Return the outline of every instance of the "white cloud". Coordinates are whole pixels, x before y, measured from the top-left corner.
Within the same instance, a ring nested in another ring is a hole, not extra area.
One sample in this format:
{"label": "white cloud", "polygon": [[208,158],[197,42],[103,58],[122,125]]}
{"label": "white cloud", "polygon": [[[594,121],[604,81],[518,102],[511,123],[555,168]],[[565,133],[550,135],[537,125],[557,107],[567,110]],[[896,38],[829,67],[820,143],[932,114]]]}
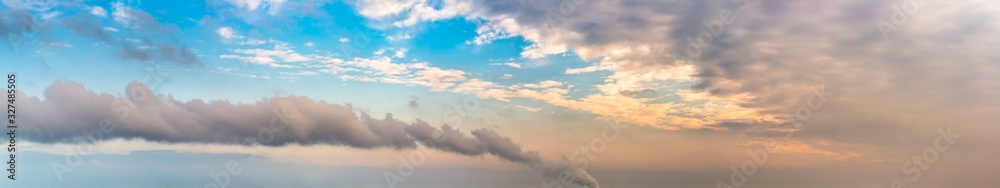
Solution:
{"label": "white cloud", "polygon": [[50,46],[64,48],[68,48],[73,47],[73,46],[69,44],[56,42],[53,42],[49,44]]}
{"label": "white cloud", "polygon": [[108,16],[108,12],[106,10],[99,6],[93,6],[92,8],[91,6],[90,13],[93,15],[99,17],[106,17]]}
{"label": "white cloud", "polygon": [[[413,0],[357,0],[358,12],[365,17],[382,21],[392,21],[392,26],[401,27],[407,27],[412,26],[420,22],[437,20],[451,18],[463,14],[469,13],[472,9],[472,2],[466,1],[451,0],[435,1]],[[401,16],[402,19],[393,19]]]}
{"label": "white cloud", "polygon": [[397,49],[394,54],[393,57],[400,58],[405,58],[407,53],[409,49],[405,48],[399,48],[401,49]]}
{"label": "white cloud", "polygon": [[537,112],[541,110],[540,108],[527,107],[527,106],[518,105],[516,106],[526,111],[531,112]]}
{"label": "white cloud", "polygon": [[308,47],[311,47],[315,44],[312,42],[308,42],[304,44],[304,45]]}
{"label": "white cloud", "polygon": [[211,71],[213,72],[221,74],[231,75],[250,78],[255,78],[270,79],[270,76],[269,76],[265,74],[256,74],[240,73],[236,72],[236,68],[227,68],[219,67],[215,69],[217,70]]}
{"label": "white cloud", "polygon": [[268,41],[266,41],[259,39],[249,38],[245,41],[239,43],[245,45],[253,45],[251,46],[257,45],[261,45],[266,43]]}
{"label": "white cloud", "polygon": [[340,37],[339,40],[340,42],[345,43],[349,42],[350,41],[349,39],[344,37]]}
{"label": "white cloud", "polygon": [[539,89],[549,88],[562,86],[564,84],[562,83],[557,81],[551,80],[545,80],[547,81],[543,81],[537,84],[522,84],[521,86],[528,88]]}
{"label": "white cloud", "polygon": [[349,60],[345,60],[329,57],[318,57],[322,63],[319,72],[331,74],[340,75],[341,80],[350,80],[366,82],[377,82],[393,84],[416,85],[429,87],[433,91],[443,91],[467,79],[467,73],[458,70],[444,69],[431,66],[427,62],[409,63],[394,63],[391,58],[387,57],[361,58],[356,58]]}
{"label": "white cloud", "polygon": [[618,62],[614,61],[609,58],[604,58],[599,64],[585,67],[581,68],[571,68],[566,70],[564,74],[577,74],[594,72],[604,70],[617,70],[618,66],[621,64],[627,64],[627,62]]}
{"label": "white cloud", "polygon": [[549,45],[542,43],[535,43],[531,45],[526,47],[525,47],[523,52],[521,54],[522,57],[531,59],[535,59],[542,58],[548,55],[554,54],[558,54],[563,53],[567,51],[566,45]]}
{"label": "white cloud", "polygon": [[235,33],[235,32],[232,28],[228,27],[221,27],[216,30],[216,32],[217,34],[224,39],[230,39],[239,38],[243,38],[243,36],[241,36]]}
{"label": "white cloud", "polygon": [[232,51],[243,55],[220,55],[220,58],[227,59],[236,59],[245,63],[265,65],[276,68],[294,68],[298,66],[287,65],[282,63],[299,63],[312,60],[312,58],[299,54],[290,48],[287,43],[285,43],[278,41],[273,49],[237,49]]}
{"label": "white cloud", "polygon": [[133,21],[134,17],[133,19],[132,15],[128,12],[131,11],[129,7],[126,7],[123,3],[119,2],[114,2],[116,3],[112,3],[112,13],[111,13],[114,21],[126,27],[129,27]]}
{"label": "white cloud", "polygon": [[412,37],[408,34],[403,34],[399,35],[391,35],[387,37],[387,40],[391,41],[395,41],[406,40],[410,39]]}
{"label": "white cloud", "polygon": [[111,27],[103,27],[104,30],[112,32],[118,32],[119,30],[119,29]]}
{"label": "white cloud", "polygon": [[513,62],[507,62],[509,63],[504,63],[504,65],[519,69],[521,68],[521,65]]}
{"label": "white cloud", "polygon": [[62,12],[56,11],[51,11],[53,12],[48,12],[42,13],[41,18],[45,20],[50,20],[57,17],[62,14]]}
{"label": "white cloud", "polygon": [[476,30],[477,36],[471,40],[466,42],[466,44],[482,45],[491,43],[493,41],[513,37],[513,36],[504,29],[504,25],[515,24],[513,19],[505,19],[501,21],[489,22],[480,26]]}
{"label": "white cloud", "polygon": [[518,69],[520,69],[523,67],[519,64],[514,62],[509,62],[505,63],[492,63],[489,65],[500,66],[506,66]]}
{"label": "white cloud", "polygon": [[657,84],[672,83],[682,83],[696,81],[693,76],[696,72],[694,66],[690,65],[686,65],[667,69],[658,69],[654,71],[617,71],[607,77],[604,84],[596,86],[599,90],[608,95],[618,95],[624,92],[630,92],[648,89],[662,88],[663,86]]}
{"label": "white cloud", "polygon": [[357,2],[360,9],[358,12],[362,15],[366,17],[380,19],[399,14],[409,9],[413,6],[419,2],[419,0],[359,0]]}
{"label": "white cloud", "polygon": [[[391,56],[397,58],[406,58],[406,53],[410,50],[407,48],[381,48],[372,53],[374,54],[372,55],[381,56],[385,55],[387,56]],[[389,54],[386,53],[391,53]]]}
{"label": "white cloud", "polygon": [[225,2],[242,9],[253,12],[259,9],[263,9],[268,8],[268,12],[271,14],[277,14],[278,11],[287,0],[225,0]]}
{"label": "white cloud", "polygon": [[509,79],[513,77],[513,75],[511,74],[504,74],[499,78],[504,79]]}

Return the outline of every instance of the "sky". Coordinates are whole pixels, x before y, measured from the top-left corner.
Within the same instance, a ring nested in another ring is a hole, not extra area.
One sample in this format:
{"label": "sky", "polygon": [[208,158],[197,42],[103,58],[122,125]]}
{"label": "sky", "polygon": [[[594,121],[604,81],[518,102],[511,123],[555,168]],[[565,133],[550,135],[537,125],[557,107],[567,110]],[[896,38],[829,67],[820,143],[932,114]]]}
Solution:
{"label": "sky", "polygon": [[767,187],[771,188],[814,187],[995,187],[1000,173],[1000,34],[1000,3],[986,0],[941,1],[931,0],[850,0],[828,1],[728,0],[708,1],[680,0],[344,0],[207,0],[203,1],[79,0],[1,0],[0,15],[0,71],[16,75],[17,142],[16,180],[3,180],[4,187],[337,187],[349,188],[417,187]]}

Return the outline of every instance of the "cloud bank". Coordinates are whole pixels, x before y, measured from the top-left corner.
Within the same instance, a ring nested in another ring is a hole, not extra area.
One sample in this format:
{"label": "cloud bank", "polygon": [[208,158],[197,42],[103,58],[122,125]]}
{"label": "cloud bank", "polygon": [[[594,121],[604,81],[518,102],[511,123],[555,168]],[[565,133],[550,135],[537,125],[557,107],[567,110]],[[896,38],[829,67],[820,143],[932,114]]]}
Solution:
{"label": "cloud bank", "polygon": [[[403,122],[388,114],[382,120],[365,114],[356,115],[350,107],[313,100],[302,96],[277,97],[267,99],[251,104],[242,104],[219,100],[213,101],[193,100],[185,102],[178,101],[167,95],[155,94],[144,84],[132,82],[128,87],[129,97],[122,98],[104,93],[99,94],[86,90],[82,84],[71,82],[55,82],[44,91],[44,99],[19,93],[19,109],[23,109],[19,115],[26,140],[42,143],[71,143],[89,140],[93,142],[114,139],[141,139],[151,141],[174,143],[260,144],[269,146],[326,144],[362,148],[377,148],[414,149],[419,142],[428,147],[468,156],[480,156],[488,154],[538,170],[548,178],[557,178],[561,172],[572,175],[575,182],[588,187],[599,187],[596,181],[588,174],[571,166],[543,159],[537,152],[523,150],[521,145],[495,131],[484,129],[473,130],[470,137],[458,130],[445,125],[438,129],[419,119],[412,123]],[[247,138],[256,142],[245,142]]]}

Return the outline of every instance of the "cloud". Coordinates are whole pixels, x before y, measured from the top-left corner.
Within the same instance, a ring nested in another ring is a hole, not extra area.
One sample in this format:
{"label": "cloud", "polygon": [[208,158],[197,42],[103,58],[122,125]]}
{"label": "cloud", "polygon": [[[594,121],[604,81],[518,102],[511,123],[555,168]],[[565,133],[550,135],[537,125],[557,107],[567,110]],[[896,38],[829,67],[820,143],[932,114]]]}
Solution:
{"label": "cloud", "polygon": [[175,46],[168,44],[153,44],[148,40],[146,40],[150,46],[136,46],[125,41],[120,41],[119,43],[122,49],[120,56],[123,59],[127,60],[150,61],[166,61],[173,62],[188,66],[201,65],[200,61],[194,53],[193,50],[182,44]]}
{"label": "cloud", "polygon": [[90,38],[94,38],[105,42],[109,42],[113,40],[112,36],[110,34],[106,33],[106,29],[101,26],[99,21],[92,17],[82,14],[78,14],[61,20],[62,26],[73,32]]}
{"label": "cloud", "polygon": [[415,108],[419,108],[418,97],[416,96],[411,96],[411,100],[408,102],[408,106],[415,109]]}
{"label": "cloud", "polygon": [[269,7],[273,9],[281,8],[279,7],[286,1],[282,0],[226,0],[225,2],[232,4],[240,8],[245,9],[249,11],[254,11],[260,8],[261,9]]}
{"label": "cloud", "polygon": [[244,38],[241,36],[236,34],[232,28],[228,27],[221,27],[216,30],[216,32],[217,34],[224,39],[229,39],[240,38]]}
{"label": "cloud", "polygon": [[521,54],[522,57],[532,59],[536,59],[544,57],[548,55],[555,54],[565,53],[568,49],[563,45],[550,45],[542,43],[536,43],[524,48],[524,50]]}
{"label": "cloud", "polygon": [[[86,90],[81,84],[56,82],[46,89],[44,102],[36,97],[23,96],[25,100],[22,105],[32,107],[37,115],[29,115],[23,118],[24,124],[36,127],[26,131],[34,142],[54,143],[77,142],[71,138],[80,135],[79,130],[97,129],[102,119],[114,119],[115,127],[113,133],[96,139],[105,140],[120,138],[131,139],[135,138],[165,142],[242,144],[243,138],[256,138],[260,130],[278,126],[283,127],[281,132],[275,130],[272,141],[259,144],[273,146],[296,144],[308,145],[317,144],[345,145],[363,148],[385,147],[400,148],[413,148],[415,143],[402,132],[404,124],[388,115],[383,119],[375,119],[365,115],[358,117],[347,107],[315,101],[304,97],[294,96],[268,99],[254,104],[234,104],[224,101],[210,101],[194,100],[187,102],[177,101],[168,96],[155,94],[145,85],[134,82],[127,87],[131,98],[121,98],[106,94],[97,94]],[[273,117],[279,117],[282,125],[272,124]]]}
{"label": "cloud", "polygon": [[299,23],[291,21],[296,19],[305,18],[325,20],[331,17],[324,7],[329,4],[335,2],[328,0],[304,0],[298,1],[276,0],[221,0],[219,1],[209,1],[205,2],[206,8],[213,10],[207,16],[214,20],[234,20],[241,21],[253,27],[264,28],[273,28],[277,27],[286,28],[293,28]]}
{"label": "cloud", "polygon": [[398,35],[390,35],[386,37],[387,40],[392,41],[397,41],[411,39],[411,35],[409,34],[400,34]]}
{"label": "cloud", "polygon": [[380,0],[357,0],[354,3],[358,9],[359,14],[369,18],[380,20],[391,21],[393,27],[408,27],[424,21],[432,21],[450,18],[467,13],[471,10],[472,4],[467,1],[452,0],[434,1],[410,0],[390,0],[386,1]]}
{"label": "cloud", "polygon": [[539,89],[550,88],[562,86],[564,84],[558,81],[550,80],[545,80],[547,81],[543,81],[537,84],[524,84],[521,86],[528,88]]}
{"label": "cloud", "polygon": [[507,24],[513,24],[514,20],[510,19],[505,20],[496,22],[490,22],[480,26],[476,30],[477,36],[469,41],[466,41],[466,44],[483,45],[492,43],[493,41],[512,37],[514,36],[504,30],[502,25]]}
{"label": "cloud", "polygon": [[[751,137],[779,137],[794,131],[794,143],[812,144],[792,147],[804,152],[841,157],[862,156],[850,159],[866,163],[889,160],[905,147],[898,138],[934,140],[919,130],[933,130],[941,126],[962,125],[968,133],[995,132],[998,118],[986,114],[1000,113],[996,106],[1000,92],[999,41],[990,40],[1000,29],[1000,24],[974,21],[999,16],[1000,3],[983,1],[951,2],[925,2],[885,40],[878,26],[879,21],[890,21],[900,3],[855,0],[814,3],[766,1],[622,1],[478,1],[466,17],[485,21],[509,33],[534,43],[522,52],[522,58],[544,57],[560,50],[544,50],[546,45],[564,46],[569,51],[592,63],[588,66],[567,70],[565,74],[583,74],[599,71],[611,71],[604,83],[595,86],[601,93],[574,100],[561,96],[541,95],[528,91],[517,92],[500,88],[471,90],[481,97],[528,97],[564,107],[612,117],[619,116],[628,122],[674,130],[679,126],[689,129],[732,130]],[[813,100],[813,88],[823,88],[834,95],[821,109],[811,111],[812,118],[800,128],[789,130],[784,122]],[[663,98],[679,98],[664,102],[631,95],[646,90],[655,91]],[[721,19],[724,12],[733,16],[730,23]],[[982,134],[975,139],[986,140],[991,138]]]}
{"label": "cloud", "polygon": [[281,68],[294,68],[295,66],[281,63],[299,63],[313,60],[312,58],[300,54],[292,49],[288,43],[280,42],[277,41],[273,49],[236,49],[232,51],[238,54],[231,54],[221,55],[218,57],[225,59],[236,59],[245,63],[254,64],[266,65],[270,67]]}
{"label": "cloud", "polygon": [[2,3],[8,7],[15,10],[22,10],[20,9],[36,12],[49,12],[59,7],[59,2],[55,1],[43,1],[21,0],[3,0]]}
{"label": "cloud", "polygon": [[[428,147],[469,156],[480,156],[486,153],[539,170],[550,178],[553,170],[563,170],[572,168],[544,160],[534,151],[526,151],[512,140],[492,130],[480,129],[471,131],[472,137],[468,137],[461,132],[446,125],[439,130],[418,119],[412,123],[403,122],[388,114],[382,119],[373,118],[364,113],[356,115],[350,107],[313,100],[303,96],[273,97],[249,104],[236,104],[225,101],[205,101],[197,99],[186,102],[178,101],[167,95],[155,94],[145,85],[133,82],[127,87],[128,97],[122,98],[103,93],[99,94],[86,90],[82,84],[71,82],[65,83],[56,81],[44,91],[44,100],[18,93],[22,108],[27,109],[24,117],[20,117],[27,138],[33,142],[46,143],[66,143],[87,141],[95,142],[116,139],[140,139],[159,142],[186,143],[255,144],[244,141],[256,138],[256,143],[270,146],[323,144],[328,145],[340,145],[358,148],[377,148],[412,149],[420,142]],[[589,187],[598,187],[592,177],[584,173],[575,175],[587,179]],[[87,138],[79,137],[83,133]]]}
{"label": "cloud", "polygon": [[99,6],[93,6],[92,8],[91,6],[90,12],[92,15],[103,18],[108,16],[108,12],[103,8]]}
{"label": "cloud", "polygon": [[[37,127],[26,131],[32,140],[43,143],[76,142],[70,138],[79,135],[78,131],[96,128],[101,119],[117,120],[114,133],[100,138],[104,140],[118,138],[139,138],[153,141],[240,144],[243,138],[256,137],[258,130],[279,125],[271,124],[272,117],[279,117],[287,129],[276,131],[272,141],[260,144],[275,146],[291,144],[321,144],[344,145],[365,148],[381,147],[410,148],[415,146],[413,141],[402,132],[405,124],[392,118],[391,113],[383,119],[375,119],[363,114],[357,117],[349,107],[316,101],[298,96],[272,98],[252,104],[234,104],[224,101],[210,101],[194,100],[187,102],[177,101],[168,96],[155,94],[145,85],[133,82],[128,88],[131,98],[121,98],[106,94],[98,94],[88,91],[81,84],[56,82],[45,90],[44,102],[37,97],[22,96],[26,99],[23,105],[32,107],[37,114],[24,117],[24,124]],[[120,120],[119,115],[129,117]],[[140,92],[144,95],[133,95]]]}
{"label": "cloud", "polygon": [[3,18],[3,21],[0,21],[0,33],[13,45],[13,43],[18,43],[14,40],[24,39],[26,40],[24,36],[38,35],[43,36],[47,36],[48,28],[46,24],[42,24],[29,13],[23,10],[13,9],[0,10],[0,18]]}
{"label": "cloud", "polygon": [[405,48],[400,48],[396,50],[393,56],[393,57],[398,58],[405,58],[407,53],[409,49]]}
{"label": "cloud", "polygon": [[[565,70],[567,74],[581,74],[599,71],[612,71],[605,83],[597,86],[604,94],[595,98],[617,98],[616,93],[648,89],[664,89],[675,83],[697,83],[692,90],[718,96],[705,99],[732,103],[738,111],[753,110],[754,119],[771,119],[766,122],[795,109],[801,102],[796,98],[809,96],[808,87],[819,85],[846,90],[840,96],[876,103],[880,106],[895,106],[899,104],[918,103],[952,109],[990,104],[991,96],[1000,95],[1000,68],[995,67],[997,42],[986,40],[1000,30],[999,24],[972,22],[985,16],[996,16],[1000,3],[978,1],[957,3],[931,2],[919,5],[919,12],[890,36],[892,40],[885,41],[877,23],[889,19],[896,5],[890,2],[875,2],[856,0],[819,3],[757,1],[753,0],[716,2],[671,0],[665,1],[622,0],[616,1],[493,1],[471,0],[469,9],[456,16],[483,22],[473,43],[484,44],[501,36],[519,36],[532,43],[523,49],[521,57],[532,59],[568,52],[575,54],[587,61],[596,61],[595,65]],[[389,20],[404,24],[406,20],[430,20],[414,18],[408,14],[408,7],[421,6],[422,1],[404,1],[385,14],[361,14],[373,20]],[[950,46],[965,50],[941,50],[941,46]],[[481,96],[497,96],[498,90],[481,90],[492,94]],[[358,4],[360,10],[377,10],[362,4]]]}
{"label": "cloud", "polygon": [[408,63],[395,63],[391,58],[382,56],[371,58],[356,58],[349,60],[323,56],[315,56],[321,63],[315,66],[321,72],[341,75],[339,79],[346,80],[351,80],[367,82],[377,82],[394,84],[417,85],[431,87],[431,91],[442,91],[456,85],[458,83],[467,79],[467,73],[458,70],[435,67],[426,62]]}
{"label": "cloud", "polygon": [[[372,55],[381,56],[386,55],[390,55],[395,58],[406,58],[406,53],[410,50],[407,48],[381,48],[372,53],[374,54]],[[387,53],[392,53],[390,54],[385,54]],[[395,52],[390,52],[390,51],[394,51]]]}
{"label": "cloud", "polygon": [[537,112],[541,110],[540,108],[529,107],[527,106],[518,105],[516,106],[526,111],[531,112]]}
{"label": "cloud", "polygon": [[492,63],[489,65],[498,65],[507,66],[518,69],[521,69],[522,66],[520,64],[513,62],[509,62],[505,63]]}
{"label": "cloud", "polygon": [[137,10],[127,6],[120,2],[112,3],[112,16],[114,21],[120,24],[125,28],[129,28],[133,30],[141,32],[144,34],[163,34],[170,33],[172,29],[177,29],[175,28],[169,28],[160,24],[151,14],[141,10]]}
{"label": "cloud", "polygon": [[478,129],[471,132],[474,137],[466,137],[462,132],[445,124],[439,131],[425,124],[418,124],[407,128],[407,131],[417,139],[429,147],[465,155],[470,156],[477,156],[488,153],[506,160],[519,163],[541,172],[545,177],[553,179],[564,177],[579,185],[594,188],[600,188],[599,184],[593,177],[583,170],[577,167],[564,162],[549,161],[542,159],[538,152],[532,151],[524,151],[521,146],[510,139],[499,134],[492,130],[484,129]]}
{"label": "cloud", "polygon": [[[177,41],[173,34],[174,27],[161,26],[150,14],[140,10],[134,10],[119,2],[112,4],[113,10],[112,15],[117,23],[121,24],[133,34],[141,36],[143,40],[116,39],[106,31],[119,32],[116,28],[102,26],[100,22],[90,14],[79,14],[61,19],[59,24],[68,30],[86,37],[96,39],[113,45],[118,44],[120,48],[119,57],[125,60],[152,61],[164,61],[177,63],[186,66],[200,65],[201,63],[192,49],[188,48],[185,44]],[[131,42],[142,43],[139,47]]]}

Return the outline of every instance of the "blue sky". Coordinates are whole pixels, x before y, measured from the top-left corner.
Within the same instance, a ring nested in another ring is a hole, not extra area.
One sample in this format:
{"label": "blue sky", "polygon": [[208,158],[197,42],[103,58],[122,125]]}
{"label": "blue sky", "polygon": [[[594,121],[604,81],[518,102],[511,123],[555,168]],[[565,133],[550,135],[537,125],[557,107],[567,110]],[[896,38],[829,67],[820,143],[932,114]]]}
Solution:
{"label": "blue sky", "polygon": [[[481,21],[458,18],[438,20],[430,24],[406,28],[371,28],[380,23],[364,19],[351,5],[344,2],[314,3],[316,13],[279,15],[270,14],[264,5],[258,10],[251,10],[224,3],[215,5],[218,10],[204,8],[204,2],[187,3],[124,1],[120,2],[92,2],[70,5],[63,4],[52,9],[62,17],[82,16],[95,18],[103,33],[119,40],[110,42],[62,29],[51,29],[30,41],[47,45],[24,45],[17,51],[4,51],[18,58],[11,61],[35,63],[22,64],[24,77],[38,86],[25,86],[25,92],[40,93],[46,84],[60,79],[86,83],[90,89],[98,92],[121,93],[121,86],[133,81],[157,82],[157,92],[169,93],[179,99],[219,99],[248,102],[275,94],[279,90],[290,93],[312,92],[308,95],[337,102],[359,101],[322,97],[330,94],[363,97],[376,93],[385,94],[378,97],[406,98],[414,92],[427,91],[426,87],[404,87],[381,83],[362,82],[340,79],[336,75],[317,74],[320,69],[301,66],[279,61],[275,64],[297,66],[293,68],[279,68],[222,56],[238,54],[235,50],[273,50],[279,45],[295,54],[323,56],[348,60],[356,58],[391,58],[393,62],[406,63],[425,62],[434,67],[464,71],[471,77],[509,85],[555,80],[569,84],[593,85],[602,82],[599,76],[561,76],[566,69],[585,65],[585,61],[569,52],[538,59],[521,58],[520,51],[532,43],[516,36],[492,41],[488,46],[468,43],[477,35],[475,31]],[[193,64],[124,58],[120,43],[126,43],[135,48],[152,48],[156,45],[174,45],[187,47],[197,58],[197,63]],[[114,15],[118,9],[141,10],[152,16],[156,31],[138,26]],[[574,97],[596,92],[589,88],[579,88],[571,92]],[[222,84],[253,88],[248,90],[236,90],[213,86]],[[335,92],[347,90],[363,90],[370,88],[381,92]],[[408,36],[407,40],[391,40],[391,36]],[[187,88],[215,89],[206,93]],[[59,26],[56,19],[44,24]],[[116,74],[92,74],[97,72],[116,72]],[[507,62],[521,68],[509,67]],[[311,75],[294,76],[306,72]],[[608,73],[593,73],[600,76]]]}

